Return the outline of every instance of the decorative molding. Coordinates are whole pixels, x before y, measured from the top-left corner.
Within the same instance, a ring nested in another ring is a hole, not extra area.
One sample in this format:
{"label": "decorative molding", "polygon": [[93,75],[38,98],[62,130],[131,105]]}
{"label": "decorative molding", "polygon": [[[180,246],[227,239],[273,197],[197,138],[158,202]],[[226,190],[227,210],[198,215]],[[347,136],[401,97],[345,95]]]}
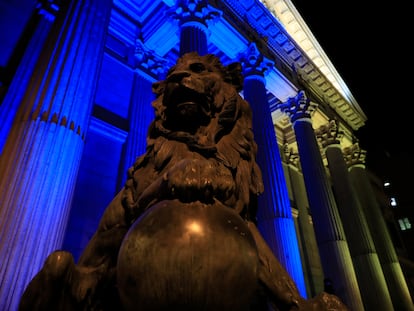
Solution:
{"label": "decorative molding", "polygon": [[[310,98],[319,104],[328,106],[353,130],[359,129],[366,122],[366,117],[329,60],[296,10],[290,0],[269,0],[260,2],[259,0],[225,0],[208,2],[223,13],[223,17],[215,22],[210,24],[208,29],[211,33],[209,50],[223,52],[225,57],[224,62],[231,60],[246,48],[249,42],[254,42],[261,53],[276,64],[266,77],[266,86],[269,91],[282,102],[295,95],[299,88],[305,88]],[[128,44],[133,45],[137,34],[148,49],[154,51],[162,57],[167,57],[173,60],[177,55],[179,40],[179,27],[177,22],[165,15],[168,10],[174,10],[176,5],[171,1],[155,1],[143,0],[136,2],[124,0],[116,0],[114,4],[117,11],[129,9],[132,4],[133,9],[129,15],[120,14],[117,19],[128,16],[128,23],[123,22],[118,26],[111,20],[112,32],[128,40]],[[141,7],[146,8],[145,23],[140,30],[136,27],[143,20],[133,16],[138,14]],[[185,0],[193,6],[191,13],[195,16],[198,1]],[[311,49],[305,49],[301,47],[304,43],[311,44]],[[125,33],[124,27],[130,28]],[[218,35],[214,35],[216,31],[220,31]]]}
{"label": "decorative molding", "polygon": [[312,113],[316,110],[317,104],[313,102],[308,98],[302,89],[295,97],[290,98],[287,102],[278,104],[278,108],[287,114],[290,118],[292,123],[300,119],[308,119],[310,122]]}
{"label": "decorative molding", "polygon": [[59,5],[55,2],[57,1],[41,1],[36,3],[36,9],[38,10],[38,14],[42,16],[47,20],[51,22],[55,20],[57,14],[60,9]]}
{"label": "decorative molding", "polygon": [[[210,5],[208,5],[208,1],[202,0],[177,0],[176,5],[169,9],[166,14],[173,19],[178,21],[181,26],[189,22],[198,22],[208,27],[209,24],[213,23],[218,20],[222,16],[222,12],[216,9]],[[205,31],[207,29],[202,29]]]}
{"label": "decorative molding", "polygon": [[[243,1],[239,4],[247,10],[244,13],[249,24],[258,32],[259,36],[266,38],[266,43],[272,51],[284,59],[284,62],[294,69],[300,80],[308,88],[307,92],[312,94],[321,103],[327,104],[331,107],[355,130],[364,125],[366,117],[362,110],[341,79],[341,83],[336,86],[326,77],[324,72],[318,66],[324,64],[319,60],[312,60],[287,31],[284,25],[258,0],[251,1]],[[333,72],[334,68],[325,54],[325,63],[329,61],[331,71]],[[348,99],[337,89],[344,90],[344,93],[349,94]],[[263,20],[273,19],[271,26]],[[234,5],[234,1],[225,1]],[[340,75],[336,73],[337,81]],[[312,43],[317,44],[316,38]],[[324,51],[320,48],[318,51]],[[296,12],[299,17],[300,15]]]}
{"label": "decorative molding", "polygon": [[155,52],[148,49],[145,46],[138,38],[135,43],[135,48],[134,48],[132,64],[133,64],[133,68],[142,70],[147,73],[159,79],[166,73],[166,70],[172,66],[168,59],[163,58],[157,55]]}
{"label": "decorative molding", "polygon": [[298,152],[294,151],[294,149],[290,147],[288,143],[285,143],[283,146],[283,152],[286,163],[291,165],[295,167],[295,168],[299,168],[300,165],[299,160],[299,156]]}
{"label": "decorative molding", "polygon": [[270,69],[274,66],[273,62],[261,54],[255,43],[251,43],[243,54],[240,55],[240,59],[242,63],[243,67],[244,74],[248,77],[253,76],[265,77],[268,73]]}

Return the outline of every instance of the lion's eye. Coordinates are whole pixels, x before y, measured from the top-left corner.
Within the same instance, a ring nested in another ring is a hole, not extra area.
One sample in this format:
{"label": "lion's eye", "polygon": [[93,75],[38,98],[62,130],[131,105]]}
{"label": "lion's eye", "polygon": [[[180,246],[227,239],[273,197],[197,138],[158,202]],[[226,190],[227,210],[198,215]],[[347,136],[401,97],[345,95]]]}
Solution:
{"label": "lion's eye", "polygon": [[204,65],[201,63],[194,63],[190,65],[190,70],[196,73],[200,73],[206,69]]}

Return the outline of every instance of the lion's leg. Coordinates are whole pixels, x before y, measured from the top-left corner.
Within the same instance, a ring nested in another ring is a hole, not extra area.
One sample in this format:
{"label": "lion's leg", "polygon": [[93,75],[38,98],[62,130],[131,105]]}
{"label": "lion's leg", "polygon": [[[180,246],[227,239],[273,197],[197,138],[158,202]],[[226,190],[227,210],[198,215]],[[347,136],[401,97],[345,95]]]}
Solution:
{"label": "lion's leg", "polygon": [[118,253],[123,240],[129,228],[125,215],[125,211],[122,204],[123,190],[121,190],[106,208],[99,224],[98,228],[85,248],[79,259],[71,281],[71,288],[72,294],[77,301],[88,304],[95,303],[96,299],[101,299],[102,294],[98,288],[102,288],[102,284],[113,284],[116,266]]}
{"label": "lion's leg", "polygon": [[323,292],[315,297],[307,300],[300,296],[298,289],[288,273],[281,265],[279,261],[275,257],[254,223],[247,221],[248,228],[252,234],[257,246],[260,264],[259,267],[259,279],[265,287],[270,295],[270,301],[276,306],[277,310],[319,311],[328,311],[332,310],[341,311],[349,311],[346,305],[342,303],[340,299],[336,296]]}
{"label": "lion's leg", "polygon": [[298,308],[303,299],[300,295],[296,286],[290,276],[273,254],[271,250],[254,223],[247,221],[248,228],[252,234],[256,244],[258,252],[260,264],[259,265],[259,279],[264,285],[271,295],[270,300],[281,310],[288,310]]}
{"label": "lion's leg", "polygon": [[129,226],[126,222],[125,215],[125,210],[122,205],[123,190],[121,190],[114,198],[108,206],[107,206],[101,219],[97,230],[87,245],[79,260],[78,265],[90,267],[99,266],[108,261],[112,261],[113,265],[120,246]]}
{"label": "lion's leg", "polygon": [[49,255],[44,265],[37,275],[31,281],[25,291],[20,303],[20,311],[31,310],[76,310],[72,305],[83,305],[94,299],[95,291],[99,283],[103,281],[106,282],[113,276],[113,271],[116,265],[116,258],[123,239],[128,229],[125,219],[125,212],[122,205],[122,195],[122,190],[113,200],[106,209],[99,225],[98,229],[85,249],[77,265],[74,262],[72,254],[64,251],[56,251]]}

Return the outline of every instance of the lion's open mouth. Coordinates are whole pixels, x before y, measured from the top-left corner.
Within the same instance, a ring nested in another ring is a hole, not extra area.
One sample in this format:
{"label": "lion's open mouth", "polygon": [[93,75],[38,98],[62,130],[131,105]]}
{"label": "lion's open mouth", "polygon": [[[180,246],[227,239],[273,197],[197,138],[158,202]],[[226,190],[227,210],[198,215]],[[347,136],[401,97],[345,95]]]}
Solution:
{"label": "lion's open mouth", "polygon": [[177,85],[169,88],[166,98],[165,97],[167,109],[172,113],[192,118],[193,117],[204,117],[209,115],[210,109],[208,103],[207,96],[196,91],[192,89],[182,85]]}
{"label": "lion's open mouth", "polygon": [[176,87],[175,87],[169,95],[169,101],[168,105],[173,107],[177,107],[178,108],[184,105],[198,104],[199,105],[204,106],[206,101],[206,99],[204,95],[199,93],[198,92],[194,90],[181,85],[180,85]]}
{"label": "lion's open mouth", "polygon": [[182,130],[192,132],[201,125],[204,125],[209,122],[211,113],[208,101],[207,96],[192,89],[182,85],[174,83],[170,83],[167,87],[164,96],[164,101],[166,108],[165,112],[167,116],[168,121],[166,125],[175,130]]}

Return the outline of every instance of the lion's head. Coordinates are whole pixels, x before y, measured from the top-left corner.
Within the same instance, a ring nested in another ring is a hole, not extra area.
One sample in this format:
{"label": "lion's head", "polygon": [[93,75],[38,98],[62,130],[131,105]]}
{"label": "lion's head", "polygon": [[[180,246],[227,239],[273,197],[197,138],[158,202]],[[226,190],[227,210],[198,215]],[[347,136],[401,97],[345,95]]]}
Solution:
{"label": "lion's head", "polygon": [[[181,57],[169,71],[165,80],[154,83],[152,88],[157,97],[152,104],[155,110],[155,118],[149,129],[147,139],[147,154],[140,159],[131,170],[130,176],[139,176],[136,172],[143,169],[145,163],[157,163],[155,171],[164,174],[163,170],[172,166],[190,153],[190,158],[201,158],[211,161],[215,161],[225,168],[233,178],[234,189],[228,197],[234,198],[226,202],[239,212],[251,216],[252,206],[256,204],[254,198],[263,191],[263,187],[260,170],[255,161],[257,147],[254,141],[252,127],[252,118],[250,106],[239,94],[242,88],[243,80],[240,63],[233,63],[225,67],[216,56],[210,54],[201,56],[196,53],[187,53]],[[141,194],[136,193],[132,196],[136,198]],[[134,184],[139,186],[139,181],[135,180]]]}
{"label": "lion's head", "polygon": [[228,123],[234,123],[239,112],[237,103],[239,94],[236,92],[241,90],[243,79],[241,73],[241,67],[239,63],[234,63],[226,67],[222,65],[218,58],[213,55],[200,56],[196,53],[189,53],[182,56],[169,71],[165,80],[153,84],[153,90],[157,97],[153,104],[156,117],[156,127],[164,132],[174,132],[180,135],[197,137],[201,144],[217,142],[223,134],[222,131],[226,128],[232,128]]}

